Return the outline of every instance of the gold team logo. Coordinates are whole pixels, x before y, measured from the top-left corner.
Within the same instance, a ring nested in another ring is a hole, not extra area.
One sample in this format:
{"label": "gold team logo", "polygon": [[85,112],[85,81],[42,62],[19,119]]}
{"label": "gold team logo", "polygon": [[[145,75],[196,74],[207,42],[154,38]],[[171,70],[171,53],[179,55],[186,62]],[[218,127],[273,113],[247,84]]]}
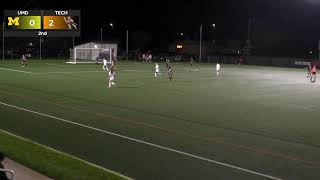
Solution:
{"label": "gold team logo", "polygon": [[19,26],[19,17],[14,17],[14,20],[12,17],[8,17],[8,26],[13,26],[11,25]]}

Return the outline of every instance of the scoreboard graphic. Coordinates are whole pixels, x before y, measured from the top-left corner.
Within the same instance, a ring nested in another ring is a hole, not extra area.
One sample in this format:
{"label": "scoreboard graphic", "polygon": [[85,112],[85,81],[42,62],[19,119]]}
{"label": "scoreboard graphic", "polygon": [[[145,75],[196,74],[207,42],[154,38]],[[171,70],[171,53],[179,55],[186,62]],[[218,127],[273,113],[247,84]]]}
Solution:
{"label": "scoreboard graphic", "polygon": [[78,29],[79,19],[77,16],[44,16],[43,19],[43,29],[52,29],[65,30]]}
{"label": "scoreboard graphic", "polygon": [[35,37],[39,36],[56,37],[76,37],[80,36],[80,10],[32,10],[28,11],[14,10],[5,10],[4,13],[5,26],[4,27],[4,35],[7,37]]}
{"label": "scoreboard graphic", "polygon": [[9,16],[5,17],[6,21],[5,25],[6,25],[5,29],[31,29],[40,30],[41,28],[41,16]]}

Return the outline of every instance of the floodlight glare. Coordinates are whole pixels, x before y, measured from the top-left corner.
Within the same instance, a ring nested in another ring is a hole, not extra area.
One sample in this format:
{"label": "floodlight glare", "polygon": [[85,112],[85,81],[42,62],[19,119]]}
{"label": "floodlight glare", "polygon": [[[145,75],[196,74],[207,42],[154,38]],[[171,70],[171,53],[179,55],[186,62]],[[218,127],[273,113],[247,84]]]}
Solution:
{"label": "floodlight glare", "polygon": [[181,45],[177,45],[177,47],[176,45],[177,49],[182,49],[184,47]]}

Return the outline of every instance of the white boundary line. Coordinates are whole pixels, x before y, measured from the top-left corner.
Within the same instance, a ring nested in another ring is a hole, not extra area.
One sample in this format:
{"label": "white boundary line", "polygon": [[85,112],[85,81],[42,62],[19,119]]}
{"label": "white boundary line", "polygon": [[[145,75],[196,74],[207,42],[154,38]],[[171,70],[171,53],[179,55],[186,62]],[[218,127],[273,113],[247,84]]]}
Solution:
{"label": "white boundary line", "polygon": [[19,136],[4,130],[0,129],[0,131],[7,134],[15,137],[22,140],[32,143],[45,148],[55,152],[59,154],[61,154],[72,158],[80,161],[85,163],[89,165],[103,170],[116,175],[128,180],[134,180],[131,178],[126,176],[111,170],[89,162],[82,159],[78,158],[74,156],[57,150],[44,145],[38,143],[25,138]]}
{"label": "white boundary line", "polygon": [[14,69],[4,68],[0,68],[1,70],[5,70],[10,71],[23,73],[34,74],[34,73],[27,71],[22,71]]}
{"label": "white boundary line", "polygon": [[[29,74],[39,75],[46,74],[71,74],[88,73],[98,73],[105,72],[101,70],[97,71],[98,70],[92,71],[73,71],[75,72],[69,71],[70,72],[64,71],[59,71],[39,72],[23,71],[14,69],[6,68],[0,68],[0,70],[4,70],[9,71],[17,72]],[[150,70],[151,71],[145,70],[124,70],[122,71],[129,72],[151,72],[151,73],[154,71]]]}
{"label": "white boundary line", "polygon": [[55,66],[69,66],[67,65],[59,64],[49,63],[45,63],[46,65]]}
{"label": "white boundary line", "polygon": [[129,72],[138,72],[138,70],[124,70],[122,71]]}
{"label": "white boundary line", "polygon": [[61,71],[63,72],[56,71],[44,73],[36,73],[39,74],[70,74],[85,73],[100,73],[105,71],[100,70],[102,71],[83,71],[69,72],[65,72]]}
{"label": "white boundary line", "polygon": [[102,71],[82,71],[68,72],[64,71],[58,72],[60,71],[44,72],[45,73],[38,72],[24,71],[14,69],[6,68],[0,68],[0,70],[4,70],[16,72],[31,74],[41,75],[42,74],[71,74],[86,73],[98,73],[105,72],[101,70]]}
{"label": "white boundary line", "polygon": [[68,120],[42,113],[30,110],[16,106],[5,103],[0,101],[0,104],[5,106],[10,107],[24,111],[35,114],[53,119],[67,123],[85,128],[93,130],[100,132],[118,137],[129,140],[139,143],[154,147],[172,152],[190,157],[215,164],[245,172],[251,174],[275,180],[283,180],[280,178],[275,177],[265,174],[261,173],[251,170],[243,168],[229,164],[217,161],[203,157],[195,155],[181,151],[166,147],[155,144],[137,139],[126,136],[108,131],[100,129],[86,125],[74,122]]}
{"label": "white boundary line", "polygon": [[[6,68],[0,68],[0,70],[3,70],[17,72],[29,74],[39,75],[50,74],[71,74],[88,73],[98,73],[105,72],[101,70],[97,71],[98,70],[92,71],[73,71],[75,72],[69,71],[70,72],[64,71],[59,71],[39,72],[23,71],[14,69]],[[147,72],[151,72],[152,75],[153,71],[154,70],[131,70],[125,69],[120,71],[129,72],[143,72],[141,73]],[[184,72],[176,72],[176,74],[180,74]],[[167,72],[165,71],[159,71],[162,72],[164,74]]]}

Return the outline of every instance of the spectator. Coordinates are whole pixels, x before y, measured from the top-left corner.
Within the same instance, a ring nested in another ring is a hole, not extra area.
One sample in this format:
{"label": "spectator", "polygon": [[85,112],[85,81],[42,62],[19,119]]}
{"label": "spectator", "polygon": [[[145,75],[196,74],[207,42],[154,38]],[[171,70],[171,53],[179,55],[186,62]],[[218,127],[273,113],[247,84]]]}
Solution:
{"label": "spectator", "polygon": [[239,61],[239,65],[244,64],[244,60],[243,57],[240,57]]}
{"label": "spectator", "polygon": [[152,55],[150,51],[149,50],[148,58],[148,62],[151,63],[152,57]]}
{"label": "spectator", "polygon": [[146,58],[146,54],[144,52],[142,55],[142,62],[145,62]]}
{"label": "spectator", "polygon": [[[0,152],[0,169],[4,169],[4,165],[3,167],[2,162],[4,159],[5,158],[3,153]],[[5,172],[1,172],[0,170],[0,180],[9,180],[7,177]]]}

